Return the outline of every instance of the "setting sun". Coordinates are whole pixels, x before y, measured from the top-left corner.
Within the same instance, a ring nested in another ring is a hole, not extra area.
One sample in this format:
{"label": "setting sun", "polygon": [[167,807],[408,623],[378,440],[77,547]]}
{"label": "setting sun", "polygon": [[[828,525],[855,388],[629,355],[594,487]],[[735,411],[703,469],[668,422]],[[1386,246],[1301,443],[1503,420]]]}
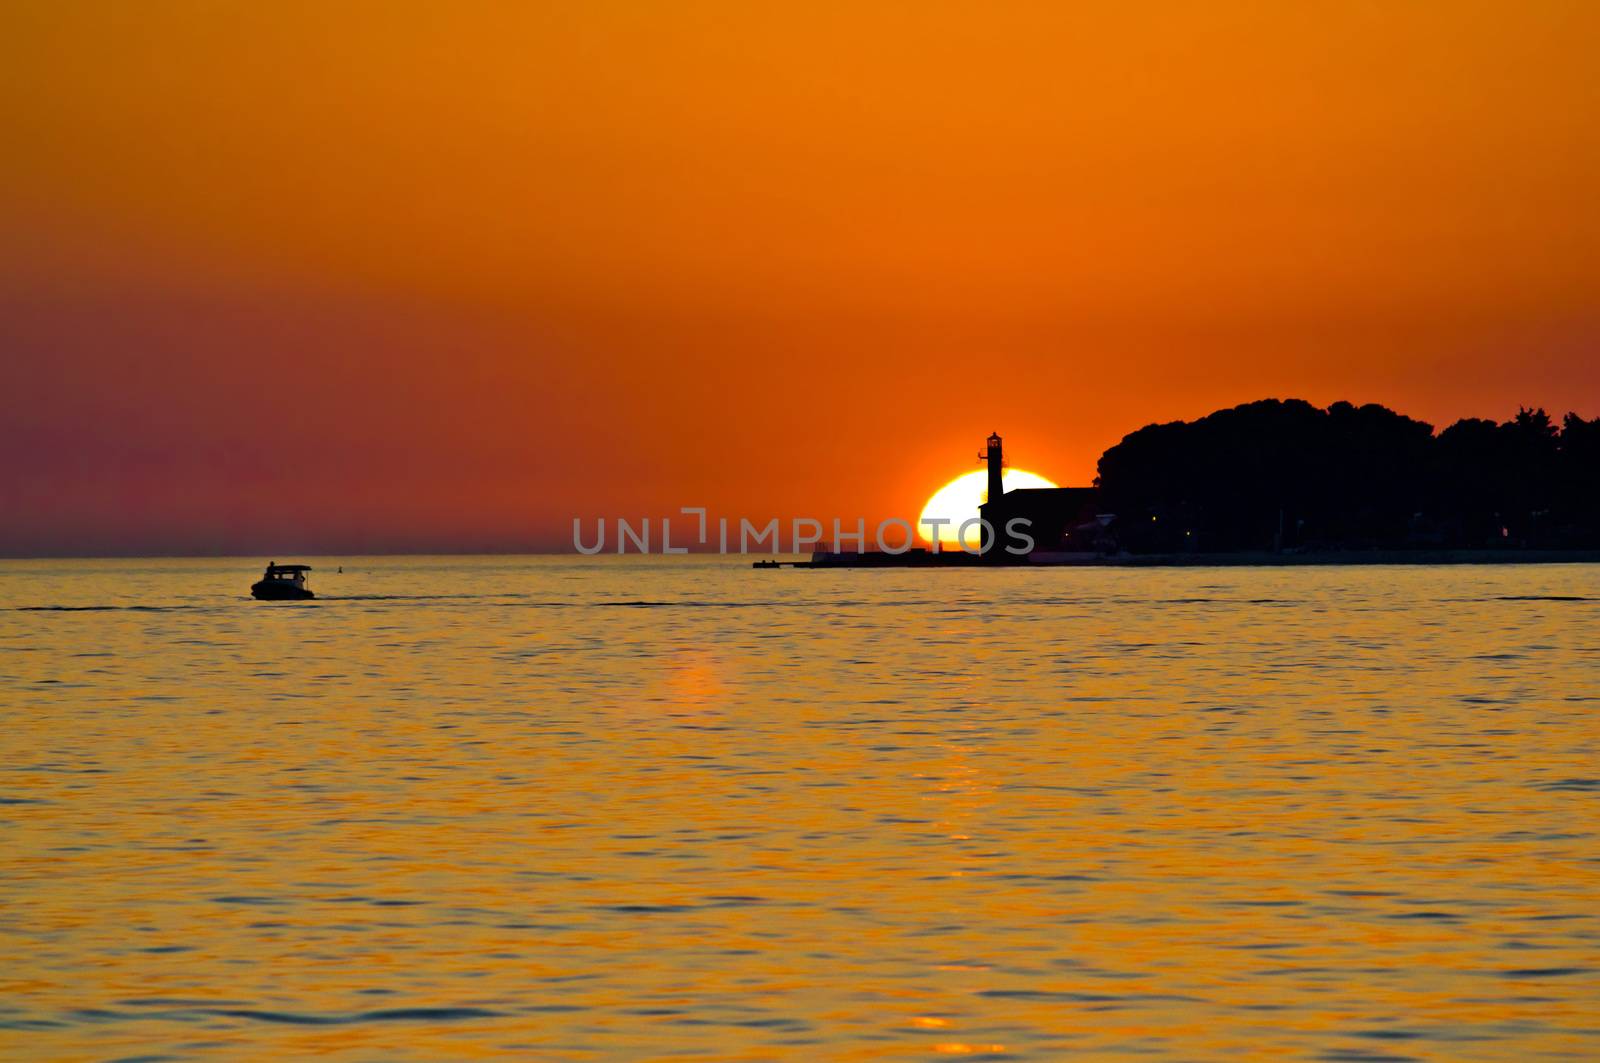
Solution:
{"label": "setting sun", "polygon": [[[924,541],[931,541],[929,522],[942,520],[949,522],[940,527],[938,537],[941,545],[954,546],[960,544],[959,531],[962,522],[979,517],[979,506],[987,501],[986,473],[982,470],[976,470],[954,479],[938,490],[926,503],[918,520],[918,534]],[[1005,490],[1058,487],[1055,483],[1034,473],[1018,469],[1005,469],[1002,474],[1002,484]],[[968,530],[967,543],[975,548],[978,544],[979,528],[975,525]]]}

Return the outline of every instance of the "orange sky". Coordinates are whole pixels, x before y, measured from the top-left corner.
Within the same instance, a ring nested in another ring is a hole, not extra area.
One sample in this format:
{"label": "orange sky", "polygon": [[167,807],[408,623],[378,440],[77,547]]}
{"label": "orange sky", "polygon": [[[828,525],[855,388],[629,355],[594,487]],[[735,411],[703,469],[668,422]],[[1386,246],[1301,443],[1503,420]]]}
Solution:
{"label": "orange sky", "polygon": [[1381,402],[1440,425],[1463,415],[1507,417],[1520,403],[1600,415],[1600,5],[1585,3],[1251,5],[887,4],[67,4],[10,1],[0,15],[0,315],[0,554],[564,548],[573,515],[660,515],[696,503],[728,516],[914,516],[928,492],[969,467],[988,430],[999,428],[1015,463],[1065,483],[1088,482],[1101,450],[1138,426],[1265,396]]}

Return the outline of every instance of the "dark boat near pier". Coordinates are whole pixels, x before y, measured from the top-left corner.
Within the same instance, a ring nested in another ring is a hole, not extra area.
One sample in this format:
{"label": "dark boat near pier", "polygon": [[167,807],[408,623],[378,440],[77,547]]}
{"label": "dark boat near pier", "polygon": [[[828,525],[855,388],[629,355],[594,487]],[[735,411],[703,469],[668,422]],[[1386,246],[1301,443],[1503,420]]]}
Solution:
{"label": "dark boat near pier", "polygon": [[274,562],[268,565],[262,579],[251,586],[251,595],[258,600],[307,600],[315,598],[315,594],[307,587],[305,573],[311,570],[311,566],[299,564],[278,565]]}

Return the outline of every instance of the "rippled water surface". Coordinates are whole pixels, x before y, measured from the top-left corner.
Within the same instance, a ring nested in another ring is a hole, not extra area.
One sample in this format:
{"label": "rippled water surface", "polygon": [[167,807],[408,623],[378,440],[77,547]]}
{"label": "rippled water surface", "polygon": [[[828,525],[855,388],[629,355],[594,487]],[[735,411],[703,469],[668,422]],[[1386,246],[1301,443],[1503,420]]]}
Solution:
{"label": "rippled water surface", "polygon": [[317,561],[315,604],[263,604],[243,597],[261,561],[0,562],[0,1053],[8,1058],[695,1059],[1257,1055],[1332,1060],[1600,1058],[1600,566],[871,572],[754,571],[736,561],[382,558]]}

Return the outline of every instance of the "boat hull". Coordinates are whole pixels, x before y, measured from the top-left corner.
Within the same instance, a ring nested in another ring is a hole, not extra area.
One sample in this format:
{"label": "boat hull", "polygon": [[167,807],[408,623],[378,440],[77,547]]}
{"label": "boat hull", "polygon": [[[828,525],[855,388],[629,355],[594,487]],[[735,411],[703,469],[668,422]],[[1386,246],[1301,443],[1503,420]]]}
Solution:
{"label": "boat hull", "polygon": [[258,600],[272,600],[276,601],[295,600],[308,600],[316,598],[314,593],[308,589],[281,581],[262,580],[252,585],[251,590],[252,597]]}

